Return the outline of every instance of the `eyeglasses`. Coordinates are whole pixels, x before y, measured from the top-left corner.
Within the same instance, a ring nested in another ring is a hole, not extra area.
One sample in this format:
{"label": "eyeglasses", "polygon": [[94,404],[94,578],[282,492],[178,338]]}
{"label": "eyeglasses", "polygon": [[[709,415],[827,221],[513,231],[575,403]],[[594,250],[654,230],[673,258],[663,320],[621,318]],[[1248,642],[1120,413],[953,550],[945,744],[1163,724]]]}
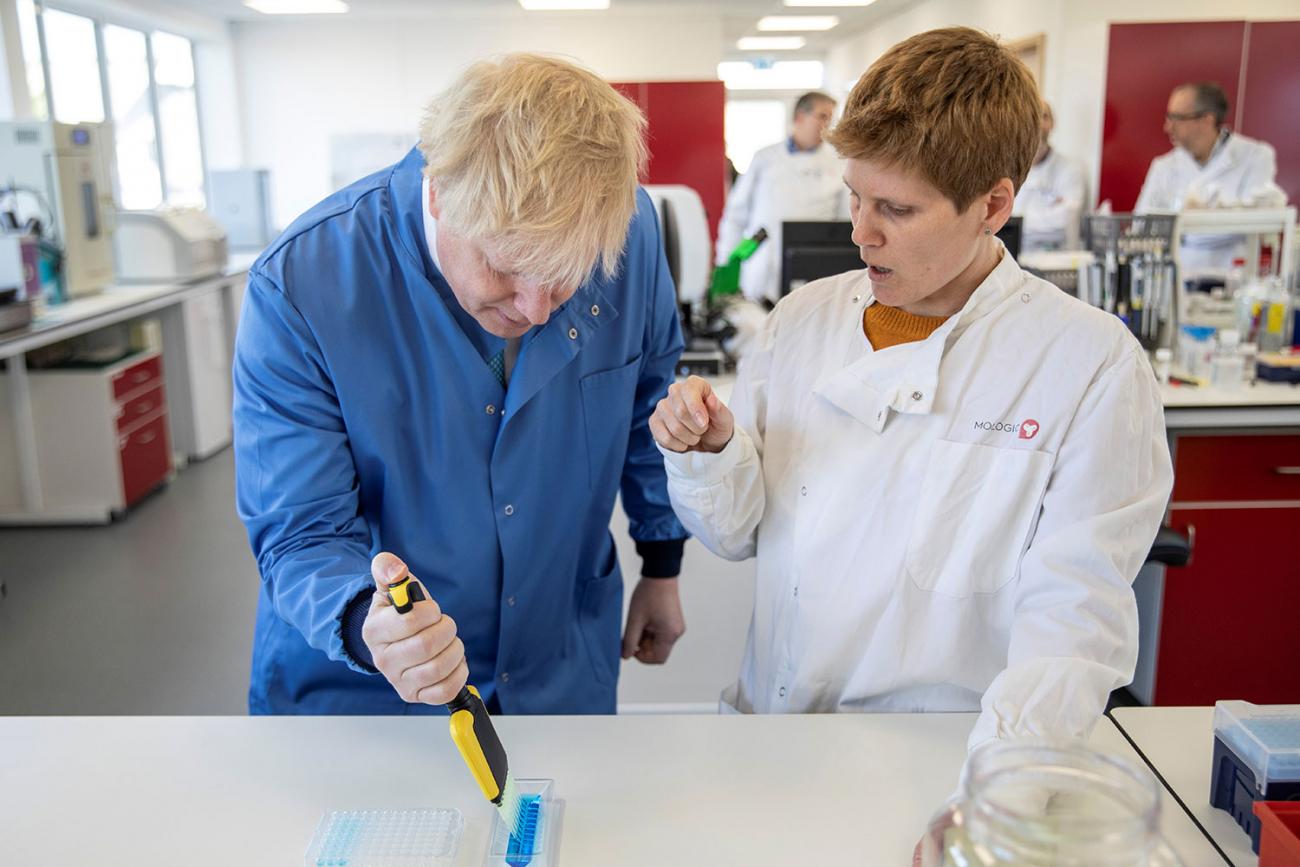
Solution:
{"label": "eyeglasses", "polygon": [[1165,116],[1166,120],[1172,122],[1193,120],[1211,113],[1207,111],[1196,111],[1198,112],[1181,113],[1167,112]]}

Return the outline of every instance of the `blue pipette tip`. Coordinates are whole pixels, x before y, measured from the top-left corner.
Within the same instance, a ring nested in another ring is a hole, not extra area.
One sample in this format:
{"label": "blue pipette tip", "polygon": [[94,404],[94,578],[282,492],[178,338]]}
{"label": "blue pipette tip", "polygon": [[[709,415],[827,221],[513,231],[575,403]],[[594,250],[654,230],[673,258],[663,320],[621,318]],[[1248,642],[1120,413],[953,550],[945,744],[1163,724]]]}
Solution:
{"label": "blue pipette tip", "polygon": [[510,867],[526,867],[532,860],[539,822],[542,801],[540,795],[521,796],[520,814],[518,824],[518,833],[511,835],[505,860]]}

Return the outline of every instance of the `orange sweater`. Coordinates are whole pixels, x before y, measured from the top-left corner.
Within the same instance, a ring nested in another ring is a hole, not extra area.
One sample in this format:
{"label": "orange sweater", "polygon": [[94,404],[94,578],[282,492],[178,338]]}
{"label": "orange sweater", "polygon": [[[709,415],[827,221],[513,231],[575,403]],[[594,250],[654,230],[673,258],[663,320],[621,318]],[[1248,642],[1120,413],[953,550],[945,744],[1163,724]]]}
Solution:
{"label": "orange sweater", "polygon": [[944,323],[948,317],[938,317],[914,315],[897,308],[888,307],[879,303],[875,303],[866,308],[863,319],[864,331],[873,349],[879,351],[896,345],[923,340]]}

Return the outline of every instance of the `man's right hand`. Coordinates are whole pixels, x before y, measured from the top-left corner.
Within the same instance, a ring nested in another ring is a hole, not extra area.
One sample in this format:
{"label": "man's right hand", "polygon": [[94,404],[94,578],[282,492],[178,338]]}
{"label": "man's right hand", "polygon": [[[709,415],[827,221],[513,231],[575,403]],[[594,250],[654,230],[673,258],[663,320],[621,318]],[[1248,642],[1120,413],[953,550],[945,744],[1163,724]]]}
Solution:
{"label": "man's right hand", "polygon": [[372,560],[372,576],[377,586],[362,631],[362,636],[373,657],[374,664],[406,702],[444,705],[453,699],[469,679],[463,641],[457,637],[456,623],[443,613],[425,589],[426,600],[415,603],[407,614],[399,614],[386,596],[387,588],[407,574],[407,566],[392,553],[382,552]]}
{"label": "man's right hand", "polygon": [[691,376],[682,382],[676,382],[669,386],[668,395],[659,402],[649,421],[651,432],[657,442],[665,449],[676,452],[696,451],[718,453],[728,444],[734,432],[734,419],[732,413],[716,395],[708,382],[699,376]]}

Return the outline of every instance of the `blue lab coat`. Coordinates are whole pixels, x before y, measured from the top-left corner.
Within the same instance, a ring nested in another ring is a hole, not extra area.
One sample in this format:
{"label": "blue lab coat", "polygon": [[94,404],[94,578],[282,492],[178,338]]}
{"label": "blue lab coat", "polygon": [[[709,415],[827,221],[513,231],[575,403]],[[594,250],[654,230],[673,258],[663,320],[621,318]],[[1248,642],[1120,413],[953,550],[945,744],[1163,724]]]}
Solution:
{"label": "blue lab coat", "polygon": [[349,601],[372,586],[369,560],[382,549],[400,556],[457,624],[466,648],[471,681],[509,713],[613,713],[619,661],[623,583],[608,522],[620,490],[634,540],[672,540],[686,535],[669,505],[663,464],[646,425],[670,382],[683,345],[653,204],[641,190],[618,275],[592,278],[544,324],[526,334],[506,392],[459,320],[464,318],[429,254],[424,232],[420,153],[414,149],[404,160],[329,197],[295,221],[252,267],[240,322],[234,369],[234,414],[237,502],[263,579],[255,630],[249,701],[251,713],[438,713],[441,708],[405,704],[382,676],[369,672],[343,648],[341,618]]}

